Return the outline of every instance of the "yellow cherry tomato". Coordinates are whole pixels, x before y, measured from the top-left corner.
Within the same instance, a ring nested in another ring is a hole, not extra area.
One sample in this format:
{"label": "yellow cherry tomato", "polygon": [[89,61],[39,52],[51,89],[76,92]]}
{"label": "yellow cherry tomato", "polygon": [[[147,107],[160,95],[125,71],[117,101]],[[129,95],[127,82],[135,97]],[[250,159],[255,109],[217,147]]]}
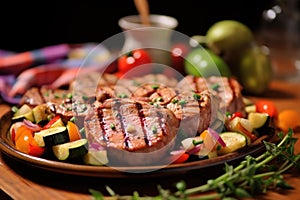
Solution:
{"label": "yellow cherry tomato", "polygon": [[[29,151],[29,146],[31,142],[33,139],[33,131],[28,128],[27,128],[24,126],[22,126],[22,130],[20,127],[18,130],[16,134],[17,138],[16,136],[15,140],[16,138],[15,143],[16,149],[24,153],[28,153]],[[26,128],[23,128],[24,127]]]}
{"label": "yellow cherry tomato", "polygon": [[294,110],[290,109],[287,109],[280,111],[278,115],[278,129],[279,127],[282,131],[286,131],[285,132],[289,130],[289,128],[293,129],[293,130],[300,126],[300,113]]}
{"label": "yellow cherry tomato", "polygon": [[77,140],[81,139],[81,135],[77,125],[74,123],[70,121],[68,121],[67,124],[67,128],[69,135],[69,137],[71,142]]}

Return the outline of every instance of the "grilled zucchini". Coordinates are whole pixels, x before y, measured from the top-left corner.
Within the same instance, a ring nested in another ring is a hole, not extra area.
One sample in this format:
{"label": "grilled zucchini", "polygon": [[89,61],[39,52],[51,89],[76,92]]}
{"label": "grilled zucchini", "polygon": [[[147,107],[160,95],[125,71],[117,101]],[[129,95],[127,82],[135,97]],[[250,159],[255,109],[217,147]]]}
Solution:
{"label": "grilled zucchini", "polygon": [[62,126],[64,127],[55,127],[43,130],[35,133],[34,138],[38,145],[42,147],[51,147],[55,145],[62,144],[70,141],[69,135],[66,127]]}
{"label": "grilled zucchini", "polygon": [[53,152],[57,159],[62,161],[69,160],[76,160],[83,159],[84,155],[87,154],[88,151],[86,147],[87,143],[87,139],[83,138],[85,139],[80,139],[72,142],[68,142],[63,144],[56,145],[52,147]]}
{"label": "grilled zucchini", "polygon": [[247,144],[247,138],[243,134],[236,132],[224,132],[220,134],[220,136],[225,143],[226,145],[226,147],[222,147],[218,150],[218,154],[221,155],[227,154],[238,150],[246,146]]}

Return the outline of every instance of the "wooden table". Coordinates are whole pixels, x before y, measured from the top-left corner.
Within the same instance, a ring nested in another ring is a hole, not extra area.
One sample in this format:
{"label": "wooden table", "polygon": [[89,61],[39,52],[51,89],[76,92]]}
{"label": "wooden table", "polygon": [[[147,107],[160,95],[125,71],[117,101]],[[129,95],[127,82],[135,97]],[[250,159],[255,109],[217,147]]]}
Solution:
{"label": "wooden table", "polygon": [[[0,199],[11,199],[5,194],[7,194],[13,199],[52,199],[57,200],[74,199],[78,199],[82,200],[87,199],[91,199],[91,193],[87,190],[91,188],[103,190],[107,184],[117,191],[123,191],[128,189],[133,190],[145,189],[145,185],[139,183],[147,183],[146,187],[156,192],[156,185],[161,183],[161,180],[149,177],[149,179],[139,180],[98,178],[75,176],[74,175],[60,174],[35,168],[22,163],[13,159],[1,152],[0,167],[0,186],[1,188]],[[300,112],[300,82],[289,82],[278,80],[274,80],[270,86],[270,90],[262,97],[249,97],[254,100],[265,98],[272,100],[276,105],[279,111],[290,107]],[[274,191],[271,191],[264,195],[258,198],[261,199],[278,199],[300,199],[300,175],[299,171],[293,172],[285,174],[287,182],[295,188],[294,190],[287,190],[278,192]],[[176,177],[169,177],[164,180],[170,186],[177,181]],[[8,105],[2,104],[0,106],[0,115],[4,113],[10,109]],[[298,141],[296,148],[296,152],[300,152],[300,145]],[[300,131],[294,135],[300,138]]]}

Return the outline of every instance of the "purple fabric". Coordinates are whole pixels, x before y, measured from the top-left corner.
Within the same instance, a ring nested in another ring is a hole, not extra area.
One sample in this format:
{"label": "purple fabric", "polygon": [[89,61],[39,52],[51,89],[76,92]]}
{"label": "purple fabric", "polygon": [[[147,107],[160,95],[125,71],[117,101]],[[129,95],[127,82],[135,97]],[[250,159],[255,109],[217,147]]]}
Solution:
{"label": "purple fabric", "polygon": [[15,54],[15,52],[5,50],[1,49],[0,50],[0,58],[8,56]]}
{"label": "purple fabric", "polygon": [[[51,68],[56,64],[67,69],[82,67],[93,65],[105,66],[111,58],[110,57],[106,58],[106,55],[110,53],[107,48],[101,45],[94,43],[83,43],[85,44],[76,45],[62,44],[50,46],[30,51],[32,55],[34,65],[27,68],[20,74],[35,67],[44,66],[49,66],[49,76],[51,76]],[[20,73],[17,77],[15,75],[11,74],[6,75],[0,74],[0,98],[5,101],[12,104],[18,104],[22,95],[18,95],[14,97],[9,97],[8,94],[11,89],[18,83]],[[0,49],[0,58],[16,54],[13,52]],[[71,57],[70,53],[78,50],[82,53],[83,51],[82,57]],[[98,56],[102,56],[106,59],[99,61]]]}
{"label": "purple fabric", "polygon": [[14,75],[0,75],[0,94],[3,100],[9,103],[14,104],[18,104],[20,100],[21,97],[17,96],[18,97],[8,97],[7,95],[13,84],[15,83],[16,79]]}
{"label": "purple fabric", "polygon": [[67,56],[70,50],[70,49],[69,45],[65,44],[61,44],[59,45],[51,46],[43,48],[38,50],[34,50],[34,54],[39,57],[35,57],[35,59],[45,61],[43,62],[50,63],[55,61],[55,60],[63,58]]}

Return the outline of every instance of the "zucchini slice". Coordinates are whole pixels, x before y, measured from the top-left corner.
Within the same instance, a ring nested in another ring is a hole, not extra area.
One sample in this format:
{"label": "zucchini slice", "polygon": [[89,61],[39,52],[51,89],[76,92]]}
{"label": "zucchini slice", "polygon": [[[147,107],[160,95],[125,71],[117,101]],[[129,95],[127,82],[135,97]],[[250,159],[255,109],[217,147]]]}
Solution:
{"label": "zucchini slice", "polygon": [[32,109],[32,110],[35,122],[36,123],[41,123],[39,122],[43,121],[47,120],[48,115],[47,112],[47,105],[45,104],[41,104],[36,106]]}
{"label": "zucchini slice", "polygon": [[87,154],[84,155],[83,159],[85,164],[101,166],[102,165],[106,165],[108,162],[107,151],[105,150],[95,150],[90,149]]}
{"label": "zucchini slice", "polygon": [[265,125],[268,120],[269,115],[265,113],[251,112],[253,113],[249,113],[248,118],[248,119],[250,122],[253,128],[256,129],[261,127]]}
{"label": "zucchini slice", "polygon": [[35,133],[34,138],[37,143],[40,147],[50,147],[56,145],[65,143],[70,141],[68,132],[66,127],[65,126],[63,127],[55,127],[43,130]]}
{"label": "zucchini slice", "polygon": [[12,118],[12,120],[14,120],[24,118],[31,121],[32,122],[36,121],[34,119],[34,118],[33,114],[32,109],[29,105],[25,104],[23,104],[14,114]]}
{"label": "zucchini slice", "polygon": [[246,146],[247,144],[247,138],[243,134],[236,132],[224,132],[220,134],[220,136],[225,143],[226,145],[226,147],[222,147],[218,150],[218,154],[221,155],[227,154],[233,152]]}
{"label": "zucchini slice", "polygon": [[57,159],[62,161],[66,160],[70,160],[83,159],[84,155],[87,154],[88,151],[86,147],[87,143],[87,139],[83,138],[72,142],[68,142],[66,143],[53,146],[52,147],[53,152]]}
{"label": "zucchini slice", "polygon": [[246,114],[247,113],[256,112],[256,106],[254,105],[249,105],[245,107]]}

